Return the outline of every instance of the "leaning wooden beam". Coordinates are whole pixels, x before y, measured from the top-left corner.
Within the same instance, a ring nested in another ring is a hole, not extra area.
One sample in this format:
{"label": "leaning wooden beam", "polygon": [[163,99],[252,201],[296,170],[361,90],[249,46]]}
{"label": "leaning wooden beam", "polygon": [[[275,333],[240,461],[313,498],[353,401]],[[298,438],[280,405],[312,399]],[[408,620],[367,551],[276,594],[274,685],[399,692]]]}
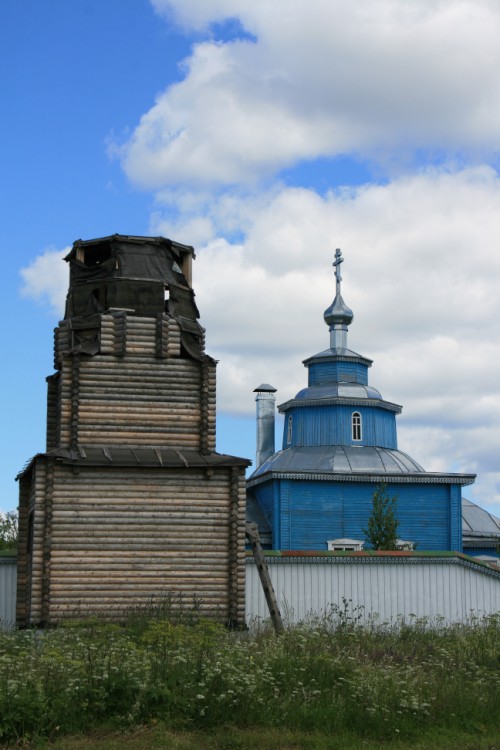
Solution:
{"label": "leaning wooden beam", "polygon": [[284,627],[281,615],[263,552],[257,526],[255,523],[246,522],[245,529],[247,538],[250,543],[264,593],[269,610],[271,619],[274,629],[277,634],[284,632]]}

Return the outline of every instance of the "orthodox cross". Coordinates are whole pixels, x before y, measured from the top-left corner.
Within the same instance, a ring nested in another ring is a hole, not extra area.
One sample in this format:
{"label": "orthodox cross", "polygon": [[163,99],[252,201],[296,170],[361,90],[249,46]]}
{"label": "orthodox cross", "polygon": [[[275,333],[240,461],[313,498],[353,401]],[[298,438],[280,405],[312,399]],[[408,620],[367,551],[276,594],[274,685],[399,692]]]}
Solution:
{"label": "orthodox cross", "polygon": [[336,285],[336,293],[340,295],[340,287],[342,279],[340,269],[340,265],[344,260],[340,249],[336,249],[334,262],[331,264],[335,267]]}

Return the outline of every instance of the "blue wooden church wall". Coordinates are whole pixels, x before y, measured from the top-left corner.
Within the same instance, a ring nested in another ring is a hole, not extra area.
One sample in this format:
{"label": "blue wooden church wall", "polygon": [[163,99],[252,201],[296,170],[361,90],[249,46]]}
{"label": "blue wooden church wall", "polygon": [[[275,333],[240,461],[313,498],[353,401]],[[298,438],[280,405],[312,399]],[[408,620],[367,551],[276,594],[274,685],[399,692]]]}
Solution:
{"label": "blue wooden church wall", "polygon": [[[364,540],[363,528],[366,528],[371,509],[374,484],[367,483],[296,480],[282,480],[268,483],[258,495],[259,502],[273,530],[272,548],[286,550],[327,550],[327,541],[340,538]],[[400,483],[387,485],[387,494],[397,497],[398,536],[404,540],[414,542],[418,550],[462,550],[461,534],[460,488],[455,485],[412,485]]]}
{"label": "blue wooden church wall", "polygon": [[[374,445],[386,448],[397,449],[397,438],[394,414],[377,409],[360,406],[311,406],[307,408],[290,408],[285,421],[283,440],[283,449],[292,446],[349,445],[353,444],[352,435],[352,417],[354,411],[361,415],[362,437],[357,443],[364,446]],[[291,441],[288,442],[288,416],[292,417]]]}

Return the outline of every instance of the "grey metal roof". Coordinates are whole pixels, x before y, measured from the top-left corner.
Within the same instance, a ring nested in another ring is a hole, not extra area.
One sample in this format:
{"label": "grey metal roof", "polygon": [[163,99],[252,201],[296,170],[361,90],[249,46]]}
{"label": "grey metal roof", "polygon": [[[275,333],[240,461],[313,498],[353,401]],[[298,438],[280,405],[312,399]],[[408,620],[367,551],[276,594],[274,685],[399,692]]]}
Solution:
{"label": "grey metal roof", "polygon": [[38,458],[53,458],[59,463],[74,465],[93,466],[137,467],[138,466],[162,468],[212,468],[232,466],[247,466],[252,463],[249,459],[216,453],[204,454],[192,449],[175,449],[135,447],[79,446],[78,450],[55,449],[46,453],[36,454],[16,477],[18,479],[31,468],[34,461]]}
{"label": "grey metal roof", "polygon": [[265,462],[251,475],[250,480],[269,472],[291,472],[302,473],[307,472],[336,473],[353,473],[357,472],[383,474],[404,474],[425,473],[424,469],[409,456],[401,451],[370,446],[301,446],[288,448],[276,453]]}
{"label": "grey metal roof", "polygon": [[463,537],[464,543],[491,540],[491,544],[500,543],[500,519],[480,507],[466,498],[462,498],[462,521]]}
{"label": "grey metal roof", "polygon": [[302,389],[295,396],[296,399],[322,399],[343,397],[348,398],[376,399],[381,401],[382,397],[378,390],[370,386],[351,382],[337,382],[322,386],[314,386]]}
{"label": "grey metal roof", "polygon": [[365,365],[370,368],[372,364],[372,360],[362,355],[347,348],[329,348],[303,360],[303,365],[308,366],[313,363],[318,362],[347,361],[354,361]]}
{"label": "grey metal roof", "polygon": [[253,392],[266,392],[273,393],[277,391],[277,389],[273,386],[267,383],[264,383],[259,386],[255,388]]}

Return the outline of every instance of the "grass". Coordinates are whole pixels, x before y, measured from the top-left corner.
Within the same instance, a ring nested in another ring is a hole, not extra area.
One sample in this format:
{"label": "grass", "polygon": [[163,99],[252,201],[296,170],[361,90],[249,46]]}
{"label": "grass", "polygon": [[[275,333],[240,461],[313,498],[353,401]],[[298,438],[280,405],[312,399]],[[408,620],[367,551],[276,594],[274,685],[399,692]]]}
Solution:
{"label": "grass", "polygon": [[72,748],[158,748],[244,750],[256,747],[317,750],[351,748],[453,748],[498,750],[495,743],[500,731],[500,617],[495,616],[463,626],[430,630],[422,621],[392,629],[359,626],[356,616],[345,606],[316,621],[288,629],[280,637],[267,630],[255,633],[232,633],[193,614],[175,618],[166,608],[148,612],[146,618],[135,612],[125,627],[92,619],[49,630],[0,633],[0,741],[6,746]]}
{"label": "grass", "polygon": [[413,741],[403,740],[382,741],[362,740],[355,734],[330,735],[320,732],[306,732],[271,729],[240,729],[225,727],[208,732],[174,732],[157,725],[126,731],[103,729],[81,736],[66,736],[60,739],[48,740],[40,739],[28,745],[35,750],[166,750],[262,750],[358,750],[446,750],[500,750],[499,733],[468,733],[452,730],[434,732],[429,731]]}

